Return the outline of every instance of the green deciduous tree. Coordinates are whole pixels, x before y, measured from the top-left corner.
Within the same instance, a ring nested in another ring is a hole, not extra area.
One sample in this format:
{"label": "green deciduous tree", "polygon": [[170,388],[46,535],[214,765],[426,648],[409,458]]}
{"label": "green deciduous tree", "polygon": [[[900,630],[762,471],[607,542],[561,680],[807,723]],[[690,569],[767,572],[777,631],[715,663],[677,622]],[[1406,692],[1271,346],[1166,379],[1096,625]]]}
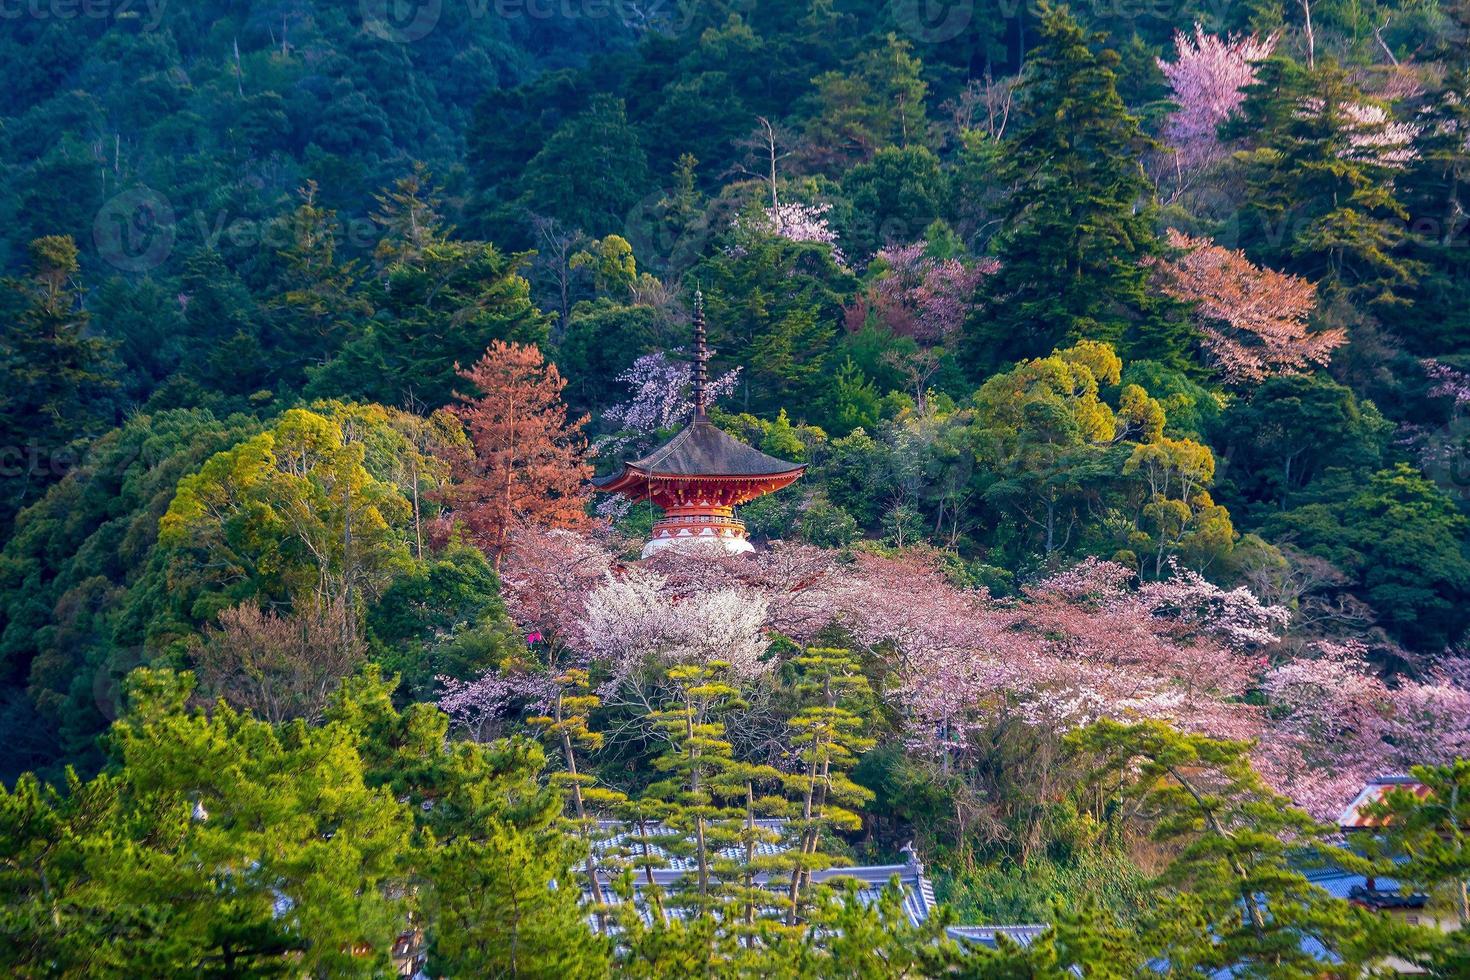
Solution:
{"label": "green deciduous tree", "polygon": [[379,595],[393,571],[407,562],[411,504],[397,487],[370,472],[365,465],[376,429],[391,429],[385,409],[329,403],[320,412],[290,409],[273,428],[209,459],[198,473],[185,477],[160,524],[160,542],[211,584],[202,607],[188,611],[203,620],[233,599],[308,600],[326,605],[343,604],[351,611],[362,595]]}

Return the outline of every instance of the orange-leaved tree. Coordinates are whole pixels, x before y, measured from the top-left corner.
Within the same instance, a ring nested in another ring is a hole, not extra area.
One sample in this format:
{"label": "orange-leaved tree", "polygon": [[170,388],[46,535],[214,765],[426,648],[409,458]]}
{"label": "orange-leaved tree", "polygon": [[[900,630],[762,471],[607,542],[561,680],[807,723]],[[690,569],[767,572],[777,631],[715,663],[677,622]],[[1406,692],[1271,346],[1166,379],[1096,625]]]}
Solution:
{"label": "orange-leaved tree", "polygon": [[473,386],[475,394],[456,393],[461,403],[453,408],[467,428],[472,447],[451,460],[453,481],[447,497],[474,541],[494,559],[497,570],[516,529],[578,526],[585,521],[586,481],[592,471],[582,430],[589,418],[569,419],[561,395],[566,383],[554,365],[547,364],[537,346],[495,341],[475,365],[458,373]]}

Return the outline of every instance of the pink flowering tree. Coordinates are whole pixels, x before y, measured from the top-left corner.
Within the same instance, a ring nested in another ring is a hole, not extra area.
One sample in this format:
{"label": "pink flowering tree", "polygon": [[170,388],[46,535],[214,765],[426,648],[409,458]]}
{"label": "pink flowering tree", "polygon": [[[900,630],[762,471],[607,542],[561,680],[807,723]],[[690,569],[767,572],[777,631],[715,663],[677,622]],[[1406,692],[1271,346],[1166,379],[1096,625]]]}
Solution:
{"label": "pink flowering tree", "polygon": [[667,589],[667,580],[657,573],[633,567],[616,576],[609,574],[601,585],[587,597],[583,628],[583,644],[595,662],[606,665],[617,680],[628,678],[646,664],[707,664],[715,660],[726,662],[737,676],[752,677],[764,671],[766,604],[763,599],[728,588],[679,596]]}
{"label": "pink flowering tree", "polygon": [[1438,764],[1470,753],[1470,691],[1465,686],[1467,666],[1463,660],[1450,660],[1424,680],[1403,679],[1391,685],[1383,680],[1367,659],[1362,644],[1322,642],[1307,656],[1293,658],[1268,671],[1260,688],[1267,699],[1270,727],[1257,755],[1264,774],[1316,817],[1331,818],[1370,780],[1422,763]]}
{"label": "pink flowering tree", "polygon": [[1254,384],[1273,374],[1299,373],[1327,363],[1333,351],[1347,341],[1344,329],[1309,330],[1308,322],[1317,302],[1316,286],[1306,279],[1253,265],[1242,252],[1227,250],[1203,238],[1194,238],[1170,228],[1167,238],[1169,245],[1179,253],[1175,258],[1157,264],[1157,280],[1163,291],[1180,300],[1197,304],[1196,311],[1205,350],[1227,381],[1236,384]]}
{"label": "pink flowering tree", "polygon": [[504,734],[508,720],[522,715],[544,713],[556,695],[556,686],[550,674],[490,671],[471,681],[462,681],[446,677],[439,678],[442,690],[436,705],[449,716],[451,727],[466,738],[479,742],[489,741]]}
{"label": "pink flowering tree", "polygon": [[1278,39],[1276,34],[1263,38],[1235,35],[1220,37],[1208,34],[1197,23],[1193,33],[1177,32],[1175,36],[1175,60],[1159,59],[1158,64],[1170,86],[1173,100],[1178,107],[1166,120],[1163,131],[1164,141],[1174,150],[1173,165],[1180,182],[1223,158],[1227,152],[1217,136],[1218,126],[1236,112],[1245,98],[1244,89],[1256,81],[1257,65],[1271,56]]}
{"label": "pink flowering tree", "polygon": [[743,247],[739,242],[747,236],[772,236],[795,242],[810,242],[829,246],[834,261],[839,265],[846,265],[846,259],[840,247],[836,231],[831,227],[828,217],[832,206],[827,203],[808,204],[800,202],[782,202],[771,206],[746,211],[736,216],[732,225],[736,243],[732,250],[738,255]]}
{"label": "pink flowering tree", "polygon": [[848,325],[854,329],[861,327],[871,311],[895,335],[910,337],[924,345],[949,343],[961,328],[971,308],[976,289],[985,278],[998,270],[998,261],[987,258],[970,264],[954,259],[936,259],[926,255],[927,243],[920,241],[908,245],[888,247],[879,251],[878,258],[886,267],[885,272],[858,298],[847,312]]}
{"label": "pink flowering tree", "polygon": [[[628,385],[632,398],[606,410],[604,418],[622,428],[638,434],[649,434],[678,425],[692,416],[693,364],[686,359],[672,359],[662,351],[639,357],[631,367],[618,376],[618,381]],[[738,367],[709,382],[706,395],[711,403],[733,392],[737,385],[740,371]]]}
{"label": "pink flowering tree", "polygon": [[524,635],[540,634],[553,668],[557,667],[559,658],[569,649],[577,657],[586,656],[581,644],[586,597],[603,581],[614,563],[614,555],[604,543],[588,535],[567,531],[524,531],[515,535],[501,571],[502,594],[512,617]]}
{"label": "pink flowering tree", "polygon": [[1434,359],[1424,359],[1421,364],[1431,385],[1427,395],[1432,398],[1445,398],[1450,400],[1453,410],[1457,415],[1470,405],[1470,373]]}

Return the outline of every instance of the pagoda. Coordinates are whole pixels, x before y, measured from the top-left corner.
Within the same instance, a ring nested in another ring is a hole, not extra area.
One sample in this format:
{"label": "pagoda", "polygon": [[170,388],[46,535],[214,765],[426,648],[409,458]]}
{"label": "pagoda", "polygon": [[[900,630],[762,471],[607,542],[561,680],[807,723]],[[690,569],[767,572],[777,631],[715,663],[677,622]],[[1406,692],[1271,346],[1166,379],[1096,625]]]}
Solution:
{"label": "pagoda", "polygon": [[806,465],[785,461],[765,454],[717,428],[707,417],[708,350],[701,294],[696,294],[693,325],[695,337],[693,419],[681,432],[643,458],[623,463],[618,471],[592,481],[597,490],[622,494],[635,501],[650,500],[664,511],[642,552],[644,558],[666,548],[716,549],[732,555],[754,551],[748,539],[744,522],[735,516],[735,507],[790,485],[802,475]]}

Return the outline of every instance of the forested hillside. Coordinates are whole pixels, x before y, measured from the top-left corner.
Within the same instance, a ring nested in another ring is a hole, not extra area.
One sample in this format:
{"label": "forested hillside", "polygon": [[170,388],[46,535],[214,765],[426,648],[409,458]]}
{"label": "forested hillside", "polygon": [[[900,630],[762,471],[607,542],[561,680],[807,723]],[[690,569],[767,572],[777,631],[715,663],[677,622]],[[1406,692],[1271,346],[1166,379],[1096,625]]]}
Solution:
{"label": "forested hillside", "polygon": [[[871,975],[1209,975],[1314,976],[1322,953],[1352,967],[1398,955],[1452,977],[1466,945],[1382,921],[1304,884],[1307,858],[1370,876],[1372,857],[1335,850],[1328,825],[1369,779],[1412,768],[1427,785],[1470,782],[1470,494],[1470,3],[1413,0],[1049,5],[918,2],[241,2],[66,4],[55,0],[0,19],[0,286],[0,893],[7,903],[0,960],[26,976],[81,972],[99,937],[112,936],[104,973],[303,968],[327,975],[380,970],[408,920],[439,975],[675,975],[713,956],[736,972],[821,975],[865,949]],[[807,469],[799,483],[740,508],[758,553],[716,559],[638,552],[658,513],[587,483],[664,442],[690,419],[695,293],[710,329],[712,421],[732,437]],[[617,918],[586,862],[610,818],[697,830],[699,890],[669,897],[691,920],[621,918],[618,945],[582,928]],[[966,954],[927,924],[813,886],[843,860],[893,860],[905,842],[924,854],[943,900],[965,921],[1056,923],[1035,947]],[[1466,917],[1462,862],[1411,864],[1404,881]],[[767,922],[749,896],[756,874],[790,876],[789,898]],[[756,817],[787,820],[791,849],[760,865]],[[751,847],[739,867],[705,866],[705,829],[717,845]],[[587,872],[594,911],[545,886]],[[228,903],[203,884],[227,866],[238,879]]]}

